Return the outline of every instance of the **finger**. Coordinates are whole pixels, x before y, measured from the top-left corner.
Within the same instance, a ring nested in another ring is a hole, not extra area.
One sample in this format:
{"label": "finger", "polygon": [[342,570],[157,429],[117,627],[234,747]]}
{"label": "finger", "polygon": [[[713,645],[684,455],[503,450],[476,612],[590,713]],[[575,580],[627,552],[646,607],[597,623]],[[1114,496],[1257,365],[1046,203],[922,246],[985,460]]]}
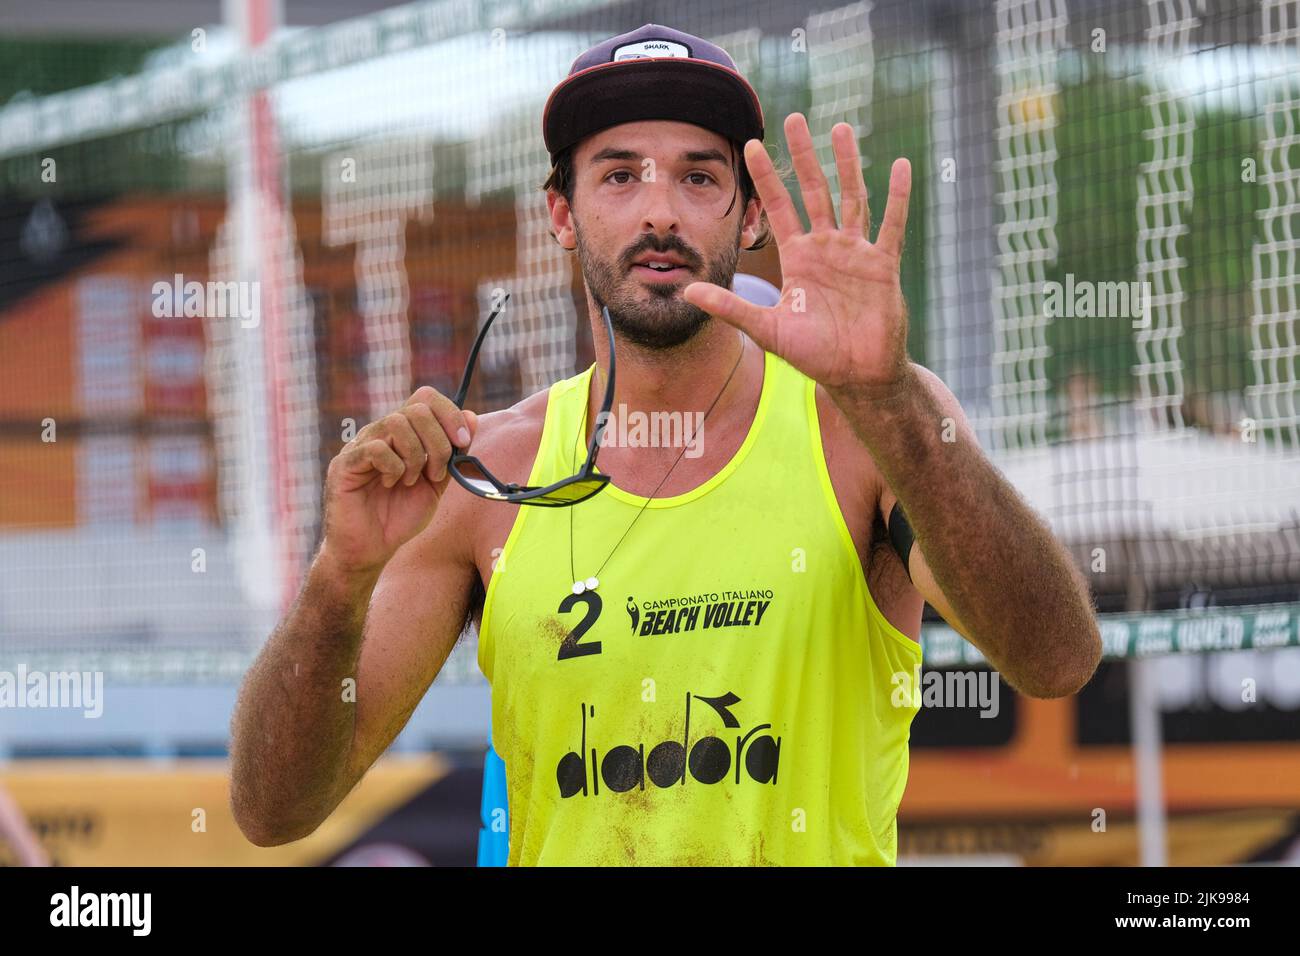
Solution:
{"label": "finger", "polygon": [[345,463],[349,472],[360,475],[373,471],[379,474],[384,487],[391,488],[400,481],[405,471],[405,466],[401,458],[386,441],[380,438],[376,438],[357,445],[347,453]]}
{"label": "finger", "polygon": [[741,330],[767,351],[775,351],[776,337],[776,323],[775,310],[754,305],[736,294],[712,283],[694,282],[686,286],[682,291],[683,298],[712,315],[721,319]]}
{"label": "finger", "polygon": [[837,229],[829,184],[816,157],[816,153],[806,119],[802,114],[794,113],[786,117],[785,128],[787,140],[798,178],[805,208],[808,213],[812,231]]}
{"label": "finger", "polygon": [[839,123],[831,130],[840,188],[840,215],[843,230],[869,238],[870,224],[870,214],[868,197],[856,135],[851,125],[847,123]]}
{"label": "finger", "polygon": [[776,171],[771,159],[760,140],[753,139],[746,142],[744,153],[747,167],[771,226],[773,236],[779,248],[786,239],[803,234],[804,229],[789,193]]}
{"label": "finger", "polygon": [[408,486],[415,485],[429,458],[409,419],[401,411],[389,415],[382,419],[380,433],[404,462],[405,470],[402,481]]}
{"label": "finger", "polygon": [[423,471],[425,476],[430,482],[435,484],[446,477],[447,466],[452,450],[452,445],[430,407],[418,402],[404,407],[402,411],[412,426],[420,441],[427,456]]}
{"label": "finger", "polygon": [[429,386],[423,386],[413,394],[409,404],[419,402],[428,405],[441,425],[448,439],[453,446],[462,449],[468,445],[471,437],[463,410],[457,407],[451,399]]}
{"label": "finger", "polygon": [[910,162],[904,158],[898,158],[892,165],[890,178],[889,195],[881,226],[875,244],[896,256],[901,256],[909,206],[911,183],[911,173]]}
{"label": "finger", "polygon": [[478,421],[478,417],[476,413],[467,409],[462,411],[466,419],[471,435],[471,445],[474,437],[476,437],[479,425]]}

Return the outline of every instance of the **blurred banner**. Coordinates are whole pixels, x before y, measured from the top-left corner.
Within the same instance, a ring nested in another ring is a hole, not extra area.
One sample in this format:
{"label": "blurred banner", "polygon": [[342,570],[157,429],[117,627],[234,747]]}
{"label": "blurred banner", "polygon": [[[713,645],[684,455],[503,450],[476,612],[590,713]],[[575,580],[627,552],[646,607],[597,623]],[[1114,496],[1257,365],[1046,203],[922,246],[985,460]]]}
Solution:
{"label": "blurred banner", "polygon": [[[476,818],[482,771],[459,767],[437,754],[415,756],[382,759],[313,835],[284,847],[260,848],[248,842],[239,831],[230,812],[226,761],[214,760],[179,761],[165,767],[149,761],[99,760],[30,762],[6,772],[1,778],[25,813],[54,866],[262,866],[364,865],[371,866],[475,866]],[[12,852],[0,842],[0,865],[13,865]]]}

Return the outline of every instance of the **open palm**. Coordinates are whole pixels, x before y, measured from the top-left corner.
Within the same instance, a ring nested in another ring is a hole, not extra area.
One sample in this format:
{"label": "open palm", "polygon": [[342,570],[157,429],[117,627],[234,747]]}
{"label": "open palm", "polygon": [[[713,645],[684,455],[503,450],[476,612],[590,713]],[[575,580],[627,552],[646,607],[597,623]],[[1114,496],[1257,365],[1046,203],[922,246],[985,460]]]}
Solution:
{"label": "open palm", "polygon": [[766,350],[776,354],[825,387],[887,390],[901,380],[906,370],[907,315],[898,277],[911,185],[910,163],[898,158],[891,169],[889,197],[876,242],[869,241],[870,211],[854,129],[843,122],[832,128],[832,142],[840,183],[842,224],[837,225],[829,184],[819,165],[806,119],[797,112],[786,118],[785,131],[811,226],[806,232],[792,200],[760,140],[745,143],[745,159],[772,228],[781,261],[783,281],[780,300],[771,307],[757,306],[712,283],[694,282],[682,291],[686,300],[741,329]]}

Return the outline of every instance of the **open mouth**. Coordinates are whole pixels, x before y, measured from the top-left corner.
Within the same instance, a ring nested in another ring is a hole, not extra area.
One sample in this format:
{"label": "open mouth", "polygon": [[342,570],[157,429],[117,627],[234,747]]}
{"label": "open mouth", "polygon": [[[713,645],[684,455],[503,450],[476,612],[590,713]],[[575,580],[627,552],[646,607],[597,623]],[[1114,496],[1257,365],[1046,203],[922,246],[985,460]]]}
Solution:
{"label": "open mouth", "polygon": [[666,263],[654,263],[652,264],[637,264],[632,267],[633,274],[656,281],[676,279],[686,275],[689,271],[688,267]]}

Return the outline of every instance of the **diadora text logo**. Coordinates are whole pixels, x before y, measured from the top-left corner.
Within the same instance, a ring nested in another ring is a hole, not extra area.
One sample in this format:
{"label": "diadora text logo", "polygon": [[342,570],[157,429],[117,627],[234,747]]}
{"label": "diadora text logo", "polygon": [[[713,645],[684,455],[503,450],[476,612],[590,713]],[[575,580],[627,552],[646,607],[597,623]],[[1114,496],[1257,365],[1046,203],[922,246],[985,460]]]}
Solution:
{"label": "diadora text logo", "polygon": [[593,740],[589,748],[589,721],[593,738],[597,716],[594,704],[581,703],[581,741],[579,750],[566,753],[557,764],[557,780],[561,797],[598,796],[603,788],[617,794],[647,787],[646,780],[661,788],[687,784],[688,777],[701,784],[717,784],[732,773],[734,784],[742,783],[742,767],[748,779],[759,784],[776,784],[782,738],[760,733],[773,727],[765,722],[734,738],[734,745],[724,737],[707,734],[690,743],[692,697],[713,709],[725,728],[739,730],[742,725],[731,709],[742,700],[731,692],[715,698],[686,693],[683,738],[658,742],[646,753],[646,743],[620,744],[607,748],[602,757]]}

